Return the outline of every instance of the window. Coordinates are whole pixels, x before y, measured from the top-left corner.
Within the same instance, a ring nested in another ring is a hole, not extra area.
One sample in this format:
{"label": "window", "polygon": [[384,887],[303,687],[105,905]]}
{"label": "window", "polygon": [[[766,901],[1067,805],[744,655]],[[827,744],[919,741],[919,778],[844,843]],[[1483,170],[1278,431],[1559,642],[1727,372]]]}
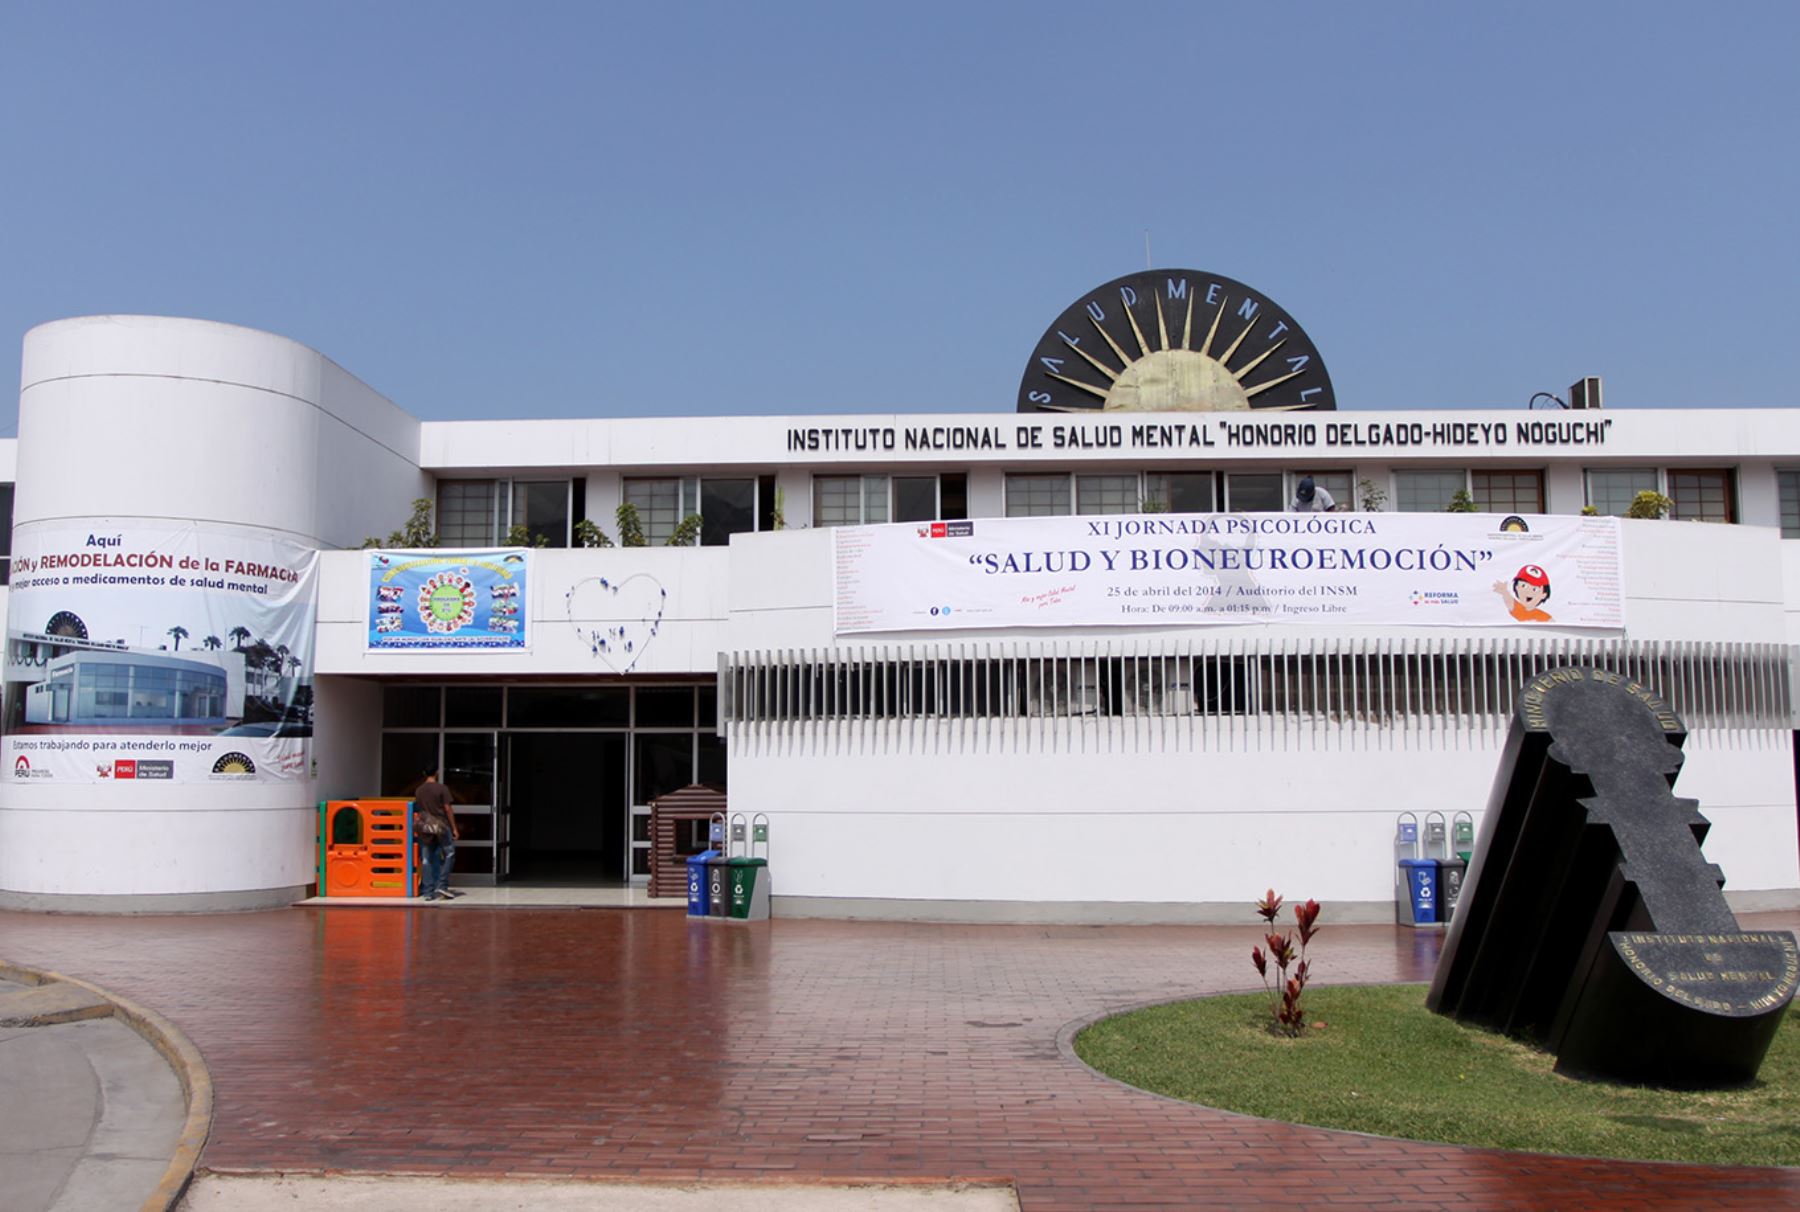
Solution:
{"label": "window", "polygon": [[1282,473],[1232,473],[1226,476],[1227,497],[1226,508],[1232,512],[1280,512],[1286,507]]}
{"label": "window", "polygon": [[815,476],[813,482],[813,525],[826,526],[924,521],[966,517],[966,474],[942,475],[863,475]]}
{"label": "window", "polygon": [[1122,474],[1085,474],[1076,476],[1076,498],[1077,512],[1084,515],[1105,514],[1133,514],[1139,512],[1139,476],[1135,473]]}
{"label": "window", "polygon": [[936,520],[939,516],[938,481],[937,476],[895,476],[893,480],[893,521],[906,522]]}
{"label": "window", "polygon": [[813,524],[820,527],[883,523],[889,520],[888,498],[889,478],[882,475],[816,476],[813,483]]}
{"label": "window", "polygon": [[627,478],[624,482],[624,502],[634,506],[647,543],[655,547],[667,544],[681,521],[698,511],[698,486],[695,480],[670,477],[637,479]]}
{"label": "window", "polygon": [[753,478],[703,479],[700,486],[701,546],[726,546],[732,534],[754,532],[757,528],[757,480]]}
{"label": "window", "polygon": [[563,479],[543,481],[476,480],[442,480],[438,485],[436,527],[441,545],[451,547],[490,547],[502,542],[513,525],[525,525],[534,542],[541,536],[550,547],[569,547],[576,485],[585,482]]}
{"label": "window", "polygon": [[1395,472],[1395,508],[1401,512],[1443,512],[1449,507],[1456,492],[1468,489],[1468,475],[1463,469],[1405,470]]}
{"label": "window", "polygon": [[515,481],[513,485],[511,526],[524,526],[528,532],[530,543],[562,548],[570,547],[570,527],[571,483],[567,479],[551,481]]}
{"label": "window", "polygon": [[1672,502],[1669,515],[1671,519],[1730,523],[1735,522],[1734,472],[1730,469],[1703,469],[1682,468],[1668,470],[1668,494]]}
{"label": "window", "polygon": [[1658,474],[1655,468],[1610,468],[1606,469],[1591,469],[1586,472],[1586,503],[1602,515],[1623,516],[1639,491],[1660,491]]}
{"label": "window", "polygon": [[492,480],[445,480],[438,483],[437,528],[440,544],[450,547],[486,547],[495,545],[498,540],[496,482]]}
{"label": "window", "polygon": [[1144,476],[1144,508],[1146,512],[1209,513],[1215,509],[1214,476],[1209,472],[1151,472]]}
{"label": "window", "polygon": [[1519,514],[1540,513],[1544,511],[1543,472],[1535,470],[1478,471],[1471,473],[1471,494],[1480,512],[1503,514]]}
{"label": "window", "polygon": [[1784,470],[1777,472],[1780,526],[1783,538],[1800,538],[1800,471]]}
{"label": "window", "polygon": [[1053,516],[1069,515],[1072,511],[1070,476],[1063,474],[1031,474],[1015,473],[1006,475],[1006,517]]}
{"label": "window", "polygon": [[967,473],[944,473],[938,477],[939,485],[939,518],[946,520],[962,520],[968,517]]}
{"label": "window", "polygon": [[1355,507],[1355,495],[1351,472],[1344,470],[1327,470],[1303,469],[1289,473],[1288,504],[1294,501],[1294,493],[1301,479],[1311,476],[1316,487],[1325,491],[1330,497],[1339,511],[1352,511]]}

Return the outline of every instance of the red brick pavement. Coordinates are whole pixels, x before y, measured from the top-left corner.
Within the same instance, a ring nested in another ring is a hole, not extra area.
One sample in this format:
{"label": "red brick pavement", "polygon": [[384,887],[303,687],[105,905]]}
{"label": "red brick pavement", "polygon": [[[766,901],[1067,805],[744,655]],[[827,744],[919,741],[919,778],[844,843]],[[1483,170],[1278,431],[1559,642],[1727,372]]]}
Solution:
{"label": "red brick pavement", "polygon": [[[680,1178],[1012,1180],[1026,1209],[1197,1207],[1771,1208],[1800,1206],[1800,1172],[1564,1159],[1395,1141],[1249,1119],[1135,1092],[1088,1072],[1058,1047],[1070,1022],[1147,1000],[1245,987],[1250,928],[992,927],[785,921],[746,927],[690,925],[677,912],[331,908],[196,917],[102,918],[0,914],[0,956],[93,979],[171,1016],[204,1052],[216,1080],[217,1118],[202,1164],[214,1167]],[[1437,938],[1383,927],[1334,927],[1321,940],[1321,980],[1424,980],[1435,958]],[[1792,914],[1761,917],[1759,925],[1800,925]]]}

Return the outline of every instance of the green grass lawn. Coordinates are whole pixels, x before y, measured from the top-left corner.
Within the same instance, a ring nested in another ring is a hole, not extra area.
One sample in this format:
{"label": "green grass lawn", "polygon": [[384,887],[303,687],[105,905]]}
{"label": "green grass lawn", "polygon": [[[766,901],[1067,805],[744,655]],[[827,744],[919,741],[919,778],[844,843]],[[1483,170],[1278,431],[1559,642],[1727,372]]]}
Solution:
{"label": "green grass lawn", "polygon": [[1507,1038],[1457,1024],[1424,1009],[1425,985],[1313,988],[1305,997],[1309,1020],[1326,1024],[1293,1040],[1268,1034],[1268,999],[1260,995],[1208,998],[1133,1011],[1092,1025],[1076,1036],[1075,1050],[1090,1066],[1132,1085],[1187,1101],[1277,1120],[1421,1140],[1577,1155],[1757,1165],[1800,1165],[1800,1020],[1788,1014],[1753,1086],[1720,1092],[1680,1092],[1575,1080],[1553,1073],[1553,1056]]}

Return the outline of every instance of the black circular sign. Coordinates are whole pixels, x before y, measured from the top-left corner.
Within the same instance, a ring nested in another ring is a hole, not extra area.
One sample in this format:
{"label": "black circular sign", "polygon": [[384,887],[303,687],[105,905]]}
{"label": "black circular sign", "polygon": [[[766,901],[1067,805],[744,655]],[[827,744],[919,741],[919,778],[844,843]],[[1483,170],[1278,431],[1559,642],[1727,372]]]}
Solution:
{"label": "black circular sign", "polygon": [[1193,269],[1156,269],[1112,280],[1070,305],[1041,337],[1022,378],[1017,405],[1019,412],[1335,410],[1335,396],[1321,356],[1298,323],[1266,296],[1234,280]]}
{"label": "black circular sign", "polygon": [[45,634],[60,637],[87,640],[89,636],[87,628],[83,620],[72,612],[59,611],[52,615],[45,627]]}

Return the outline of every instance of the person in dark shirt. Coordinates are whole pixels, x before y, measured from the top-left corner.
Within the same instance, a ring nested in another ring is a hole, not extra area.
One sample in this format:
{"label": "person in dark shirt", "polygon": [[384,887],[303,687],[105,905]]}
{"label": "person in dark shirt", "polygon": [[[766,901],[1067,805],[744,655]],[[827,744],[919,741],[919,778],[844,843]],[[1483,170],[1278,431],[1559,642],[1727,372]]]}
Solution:
{"label": "person in dark shirt", "polygon": [[420,890],[422,898],[429,901],[448,900],[463,894],[449,889],[448,881],[453,862],[457,832],[451,794],[438,778],[438,770],[426,771],[414,795],[414,834],[419,838],[424,860],[423,882]]}

